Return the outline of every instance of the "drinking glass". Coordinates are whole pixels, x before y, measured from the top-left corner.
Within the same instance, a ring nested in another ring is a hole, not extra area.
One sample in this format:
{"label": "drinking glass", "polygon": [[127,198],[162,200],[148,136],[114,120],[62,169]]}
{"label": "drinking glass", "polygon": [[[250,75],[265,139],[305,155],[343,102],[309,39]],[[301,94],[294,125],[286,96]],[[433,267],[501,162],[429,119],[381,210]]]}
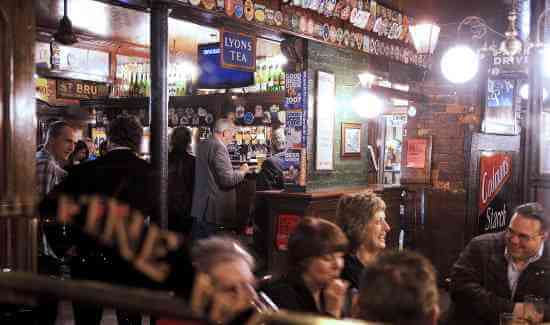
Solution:
{"label": "drinking glass", "polygon": [[544,316],[544,298],[534,295],[525,295],[524,298],[524,318],[528,320],[532,324],[538,324],[542,323]]}
{"label": "drinking glass", "polygon": [[256,171],[258,172],[260,171],[263,164],[266,158],[266,155],[261,153],[256,154],[257,164]]}
{"label": "drinking glass", "polygon": [[501,313],[499,319],[499,324],[502,325],[527,325],[528,323],[523,319],[517,317],[512,313]]}

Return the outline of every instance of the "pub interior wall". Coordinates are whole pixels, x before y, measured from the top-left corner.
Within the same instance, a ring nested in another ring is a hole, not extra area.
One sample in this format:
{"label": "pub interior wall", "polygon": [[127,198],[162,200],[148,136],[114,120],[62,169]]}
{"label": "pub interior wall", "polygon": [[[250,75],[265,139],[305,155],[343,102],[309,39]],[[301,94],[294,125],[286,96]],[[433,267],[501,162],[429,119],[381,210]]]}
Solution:
{"label": "pub interior wall", "polygon": [[[432,135],[432,149],[431,182],[424,188],[425,198],[425,210],[423,230],[415,246],[422,253],[430,259],[438,271],[440,279],[444,279],[449,273],[451,267],[466,244],[465,225],[467,214],[467,194],[469,157],[471,148],[468,140],[473,132],[479,132],[481,111],[475,82],[460,86],[454,85],[445,81],[439,72],[439,65],[434,65],[427,74],[425,80],[414,86],[415,90],[427,96],[428,102],[418,105],[416,116],[408,119],[406,126],[406,133],[408,137]],[[437,56],[434,62],[439,62]]]}
{"label": "pub interior wall", "polygon": [[[367,185],[367,121],[355,113],[351,106],[353,95],[359,88],[358,73],[369,70],[368,59],[366,55],[349,50],[339,49],[311,41],[307,41],[307,64],[309,97],[308,108],[307,164],[308,168],[307,183],[307,189],[314,189],[341,186],[356,186]],[[335,103],[334,148],[334,171],[315,171],[315,100],[316,90],[315,85],[316,75],[319,70],[335,74]],[[340,158],[341,146],[341,129],[342,123],[362,123],[361,150],[361,160],[344,160]]]}

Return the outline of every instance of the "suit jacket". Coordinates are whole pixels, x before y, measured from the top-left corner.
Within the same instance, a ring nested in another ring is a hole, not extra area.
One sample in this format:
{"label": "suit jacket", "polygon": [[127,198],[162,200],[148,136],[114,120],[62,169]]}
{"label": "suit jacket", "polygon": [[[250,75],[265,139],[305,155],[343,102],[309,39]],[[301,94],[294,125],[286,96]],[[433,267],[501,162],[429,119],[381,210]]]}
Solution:
{"label": "suit jacket", "polygon": [[[550,245],[546,240],[543,255],[539,260],[528,265],[519,278],[514,298],[512,300],[507,274],[508,262],[504,256],[505,246],[504,232],[493,234],[486,234],[474,238],[463,251],[452,269],[450,291],[453,302],[453,306],[450,317],[450,324],[498,324],[500,313],[513,311],[514,303],[523,301],[524,295],[531,294],[543,297],[548,304],[550,296]],[[545,321],[550,320],[550,309],[547,304],[544,315]]]}
{"label": "suit jacket", "polygon": [[188,232],[187,225],[191,219],[191,211],[195,172],[195,157],[186,152],[173,151],[168,155],[169,165],[168,193],[169,197],[168,206],[168,213],[169,217],[168,224],[168,228],[173,231],[180,232]]}
{"label": "suit jacket", "polygon": [[237,170],[233,170],[227,147],[219,140],[213,136],[212,137],[198,144],[196,155],[195,182],[191,215],[195,218],[212,223],[229,227],[241,227],[247,220],[238,220],[236,213],[236,194],[235,187],[244,179],[245,174]]}

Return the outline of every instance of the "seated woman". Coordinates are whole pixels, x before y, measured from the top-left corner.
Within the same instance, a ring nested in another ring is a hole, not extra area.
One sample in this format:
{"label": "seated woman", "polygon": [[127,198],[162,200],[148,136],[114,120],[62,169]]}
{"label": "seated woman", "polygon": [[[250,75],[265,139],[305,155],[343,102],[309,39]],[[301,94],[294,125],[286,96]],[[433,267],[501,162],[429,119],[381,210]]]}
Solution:
{"label": "seated woman", "polygon": [[289,238],[288,247],[288,269],[286,275],[280,279],[262,288],[279,308],[299,312],[327,315],[338,318],[349,315],[344,310],[349,307],[350,300],[347,291],[348,284],[339,278],[344,263],[343,257],[348,245],[347,238],[338,226],[326,220],[308,217],[303,219]]}
{"label": "seated woman", "polygon": [[373,262],[381,251],[386,247],[385,239],[390,227],[385,219],[385,212],[386,206],[385,202],[372,191],[364,191],[358,193],[343,195],[338,202],[337,211],[337,222],[349,239],[350,247],[349,253],[345,257],[345,264],[341,278],[350,282],[351,288],[359,289],[360,276],[365,266]]}

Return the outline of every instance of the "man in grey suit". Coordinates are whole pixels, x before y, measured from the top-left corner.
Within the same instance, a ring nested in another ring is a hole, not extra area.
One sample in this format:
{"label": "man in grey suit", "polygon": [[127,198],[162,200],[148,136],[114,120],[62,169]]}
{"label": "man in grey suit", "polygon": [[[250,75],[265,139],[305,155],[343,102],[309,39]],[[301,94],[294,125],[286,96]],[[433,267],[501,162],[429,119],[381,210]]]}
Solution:
{"label": "man in grey suit", "polygon": [[217,232],[235,229],[243,223],[236,214],[236,194],[235,187],[244,180],[245,175],[249,170],[248,164],[242,164],[238,170],[234,170],[232,166],[228,151],[226,146],[233,140],[234,128],[232,121],[225,119],[218,119],[215,124],[213,135],[208,139],[200,142],[197,147],[196,156],[195,182],[191,215],[194,219],[192,230],[193,239],[205,238]]}

